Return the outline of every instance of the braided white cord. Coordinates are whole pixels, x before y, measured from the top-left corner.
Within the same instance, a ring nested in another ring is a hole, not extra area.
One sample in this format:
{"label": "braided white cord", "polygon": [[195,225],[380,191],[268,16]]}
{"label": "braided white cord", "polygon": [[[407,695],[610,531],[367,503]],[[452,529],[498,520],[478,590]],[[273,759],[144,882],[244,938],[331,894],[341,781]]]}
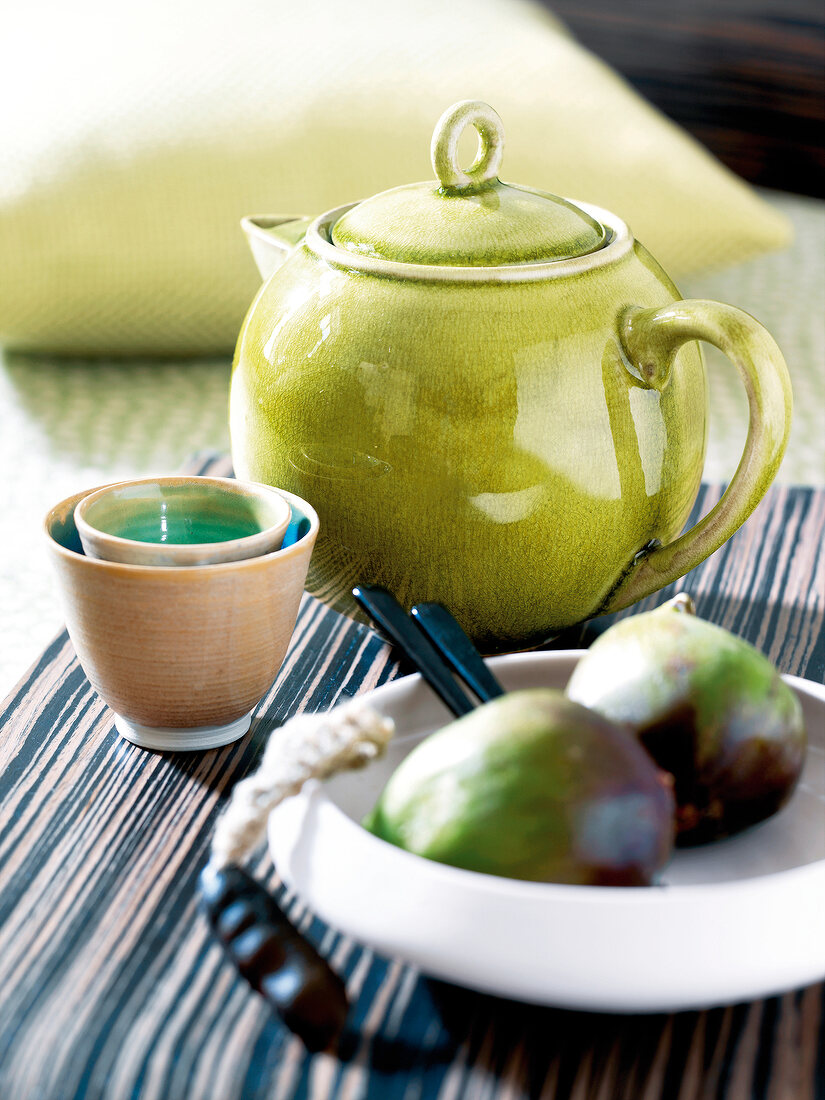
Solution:
{"label": "braided white cord", "polygon": [[217,866],[240,864],[262,840],[270,811],[284,799],[299,792],[304,783],[313,778],[323,779],[340,771],[360,768],[382,755],[394,732],[394,723],[358,699],[323,714],[299,714],[271,735],[258,770],[235,786],[228,806],[217,822],[212,842],[212,863]]}

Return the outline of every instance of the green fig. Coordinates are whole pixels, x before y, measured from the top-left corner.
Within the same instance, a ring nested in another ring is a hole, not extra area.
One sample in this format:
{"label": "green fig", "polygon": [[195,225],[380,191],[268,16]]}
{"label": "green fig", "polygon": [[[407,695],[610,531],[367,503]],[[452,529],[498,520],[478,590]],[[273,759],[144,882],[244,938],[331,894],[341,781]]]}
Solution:
{"label": "green fig", "polygon": [[699,618],[689,596],[681,594],[659,608],[617,622],[596,641],[577,666],[567,688],[568,697],[631,729],[661,769],[672,773],[677,805],[677,846],[701,844],[736,833],[772,815],[787,801],[802,771],[807,739],[799,700],[768,659],[749,644],[724,629]]}
{"label": "green fig", "polygon": [[400,763],[364,824],[372,833],[410,852],[464,869],[519,879],[561,883],[633,886],[649,884],[672,850],[674,804],[669,782],[630,735],[605,719],[568,700],[561,691],[538,689],[508,693],[478,708],[425,739]]}

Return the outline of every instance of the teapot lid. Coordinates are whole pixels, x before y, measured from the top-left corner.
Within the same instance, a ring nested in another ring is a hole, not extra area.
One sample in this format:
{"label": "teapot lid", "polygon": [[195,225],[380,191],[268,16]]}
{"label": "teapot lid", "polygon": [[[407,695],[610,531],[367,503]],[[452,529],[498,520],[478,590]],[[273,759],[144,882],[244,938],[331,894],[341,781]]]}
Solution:
{"label": "teapot lid", "polygon": [[[495,267],[573,259],[599,250],[610,240],[609,230],[584,210],[563,198],[532,189],[503,183],[497,178],[503,151],[504,137],[501,119],[493,109],[481,101],[463,101],[446,110],[436,125],[430,149],[437,181],[404,186],[385,191],[348,209],[332,226],[331,239],[335,245],[356,254],[404,263],[464,267]],[[464,171],[457,162],[458,139],[467,125],[473,125],[479,133],[479,151],[473,164]]]}

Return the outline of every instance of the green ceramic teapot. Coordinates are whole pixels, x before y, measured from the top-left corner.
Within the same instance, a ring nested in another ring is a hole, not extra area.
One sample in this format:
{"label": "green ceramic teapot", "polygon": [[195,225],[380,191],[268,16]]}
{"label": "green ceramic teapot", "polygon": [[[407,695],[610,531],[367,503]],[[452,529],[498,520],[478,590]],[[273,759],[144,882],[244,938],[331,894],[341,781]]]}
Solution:
{"label": "green ceramic teapot", "polygon": [[[431,154],[437,180],[397,188],[314,218],[247,218],[243,223],[265,281],[240,332],[232,376],[230,414],[233,458],[238,476],[279,486],[310,500],[321,516],[321,534],[307,579],[310,591],[345,613],[356,613],[349,591],[357,582],[384,584],[404,603],[443,601],[485,651],[529,647],[592,615],[618,610],[684,575],[726,541],[752,512],[776,473],[788,440],[791,388],[782,354],[763,326],[730,305],[681,298],[672,282],[619,218],[609,212],[497,179],[504,141],[501,120],[487,104],[468,100],[449,109],[436,125]],[[679,536],[699,489],[706,446],[707,386],[699,339],[717,345],[737,365],[747,392],[751,420],[742,460],[723,498],[698,524]],[[479,132],[479,155],[466,171],[458,163],[458,136],[471,124]]]}

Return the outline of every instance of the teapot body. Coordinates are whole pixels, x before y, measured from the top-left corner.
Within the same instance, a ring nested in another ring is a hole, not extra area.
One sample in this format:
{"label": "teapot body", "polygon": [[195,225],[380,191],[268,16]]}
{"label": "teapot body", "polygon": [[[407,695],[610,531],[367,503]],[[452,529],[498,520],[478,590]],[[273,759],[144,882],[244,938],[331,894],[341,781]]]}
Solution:
{"label": "teapot body", "polygon": [[525,281],[436,281],[378,276],[330,264],[304,244],[295,249],[261,289],[243,325],[233,367],[230,408],[233,459],[237,476],[278,486],[309,499],[320,515],[320,532],[308,579],[308,590],[340,611],[355,614],[350,589],[358,582],[388,586],[405,605],[434,599],[448,606],[480,647],[488,652],[527,647],[599,612],[651,543],[669,543],[683,527],[698,491],[705,455],[707,400],[705,372],[698,344],[688,341],[675,354],[678,365],[661,386],[651,385],[626,357],[620,335],[621,318],[633,307],[660,307],[680,300],[677,289],[637,242],[604,266]]}

